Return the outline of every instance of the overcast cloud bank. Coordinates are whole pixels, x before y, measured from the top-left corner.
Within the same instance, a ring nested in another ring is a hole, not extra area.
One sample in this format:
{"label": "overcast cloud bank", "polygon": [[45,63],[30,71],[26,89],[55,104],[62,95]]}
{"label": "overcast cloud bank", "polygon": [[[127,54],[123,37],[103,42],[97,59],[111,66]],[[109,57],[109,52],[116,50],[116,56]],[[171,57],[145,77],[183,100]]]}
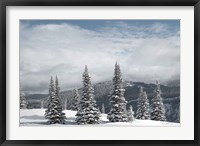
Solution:
{"label": "overcast cloud bank", "polygon": [[44,24],[39,24],[29,25],[32,23],[24,23],[22,19],[20,23],[20,71],[21,87],[23,91],[30,93],[42,93],[47,92],[50,78],[51,75],[57,75],[60,82],[61,90],[64,90],[82,86],[82,75],[85,65],[87,65],[93,83],[97,83],[103,81],[112,80],[114,70],[114,66],[116,61],[120,64],[124,80],[133,81],[153,82],[158,79],[162,82],[180,78],[180,30],[178,25],[176,29],[171,30],[170,26],[166,23],[162,23],[154,22],[150,25],[134,25],[126,21],[105,21],[104,25],[91,29],[85,28],[80,25],[76,25],[64,22],[57,24],[52,23]]}

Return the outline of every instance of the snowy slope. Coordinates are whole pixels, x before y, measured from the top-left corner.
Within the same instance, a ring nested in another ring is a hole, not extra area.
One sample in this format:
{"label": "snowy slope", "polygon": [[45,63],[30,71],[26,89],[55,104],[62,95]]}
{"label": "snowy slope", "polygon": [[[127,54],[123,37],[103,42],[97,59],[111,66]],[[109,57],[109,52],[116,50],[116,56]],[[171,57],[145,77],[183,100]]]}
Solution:
{"label": "snowy slope", "polygon": [[[84,126],[82,125],[77,125],[75,122],[76,115],[75,117],[76,111],[65,110],[64,112],[65,112],[67,118],[66,123],[66,125],[56,124],[52,125],[48,125],[46,124],[47,120],[44,117],[45,109],[20,109],[20,126],[42,126],[40,127],[47,126]],[[107,116],[106,114],[101,114],[100,123],[101,124],[91,125],[83,125],[86,126],[101,126],[116,127],[116,126],[120,127],[131,126],[135,127],[152,126],[164,127],[169,126],[180,126],[180,124],[179,123],[165,122],[149,120],[136,120],[130,123],[131,122],[120,122],[112,123],[108,121]]]}

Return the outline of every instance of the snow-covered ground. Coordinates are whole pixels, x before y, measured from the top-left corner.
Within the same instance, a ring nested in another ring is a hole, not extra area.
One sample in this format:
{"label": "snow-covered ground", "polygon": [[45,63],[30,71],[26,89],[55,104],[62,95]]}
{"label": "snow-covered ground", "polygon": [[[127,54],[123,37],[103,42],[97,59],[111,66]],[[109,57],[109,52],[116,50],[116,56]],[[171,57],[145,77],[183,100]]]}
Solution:
{"label": "snow-covered ground", "polygon": [[[66,124],[64,125],[60,124],[48,125],[47,122],[47,121],[44,116],[45,110],[46,109],[20,109],[20,126],[59,126],[84,126],[82,125],[77,125],[75,122],[76,115],[75,117],[76,111],[65,110],[64,112],[65,112],[67,118],[66,120]],[[112,123],[108,121],[107,116],[106,114],[101,114],[100,123],[101,124],[91,125],[83,125],[86,126],[103,126],[114,127],[118,126],[119,127],[132,126],[141,127],[148,126],[148,127],[152,126],[163,127],[170,126],[177,127],[175,126],[180,126],[180,123],[165,122],[149,120],[136,120],[132,122],[118,122]]]}

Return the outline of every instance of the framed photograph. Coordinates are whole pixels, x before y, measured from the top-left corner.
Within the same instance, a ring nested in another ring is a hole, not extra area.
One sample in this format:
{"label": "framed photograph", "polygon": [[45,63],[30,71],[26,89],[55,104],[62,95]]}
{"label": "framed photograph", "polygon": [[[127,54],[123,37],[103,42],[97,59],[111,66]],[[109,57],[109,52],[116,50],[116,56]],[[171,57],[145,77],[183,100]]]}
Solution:
{"label": "framed photograph", "polygon": [[0,41],[1,47],[1,79],[0,101],[1,105],[0,112],[0,140],[1,145],[64,145],[85,145],[94,144],[103,145],[107,144],[124,145],[148,145],[152,144],[167,145],[173,145],[177,144],[190,146],[199,144],[199,110],[198,89],[199,83],[198,79],[199,51],[199,28],[200,4],[199,0],[172,1],[168,0],[134,0],[116,1],[68,0],[46,0],[36,1],[6,0],[0,2],[1,13],[0,17],[1,37]]}

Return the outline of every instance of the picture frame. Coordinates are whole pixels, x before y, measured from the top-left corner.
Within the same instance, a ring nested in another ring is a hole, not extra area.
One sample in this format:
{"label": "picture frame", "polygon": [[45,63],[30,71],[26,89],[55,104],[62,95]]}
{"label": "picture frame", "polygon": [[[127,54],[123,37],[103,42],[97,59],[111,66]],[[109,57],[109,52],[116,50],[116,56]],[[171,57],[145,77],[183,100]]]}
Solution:
{"label": "picture frame", "polygon": [[[29,145],[29,146],[36,145],[40,146],[49,145],[53,145],[57,146],[62,145],[119,145],[132,145],[134,146],[139,145],[143,146],[148,145],[159,145],[163,146],[172,145],[180,145],[180,146],[184,145],[186,146],[199,145],[200,141],[199,130],[200,126],[199,125],[199,111],[200,109],[198,105],[200,104],[199,95],[199,74],[198,76],[199,70],[199,56],[200,28],[199,30],[200,22],[200,4],[199,0],[126,0],[122,1],[118,0],[111,1],[113,0],[99,0],[95,1],[91,0],[2,0],[0,3],[0,11],[1,9],[0,18],[0,25],[1,29],[0,30],[1,37],[0,38],[1,50],[0,57],[1,59],[0,64],[1,72],[0,83],[1,83],[0,94],[0,143],[2,146]],[[7,132],[6,131],[6,126],[8,121],[6,121],[6,111],[9,109],[6,106],[6,98],[7,92],[6,83],[8,76],[8,74],[6,66],[8,62],[6,60],[6,56],[8,52],[6,52],[6,26],[7,28],[6,19],[6,8],[9,6],[99,6],[103,7],[110,6],[170,6],[194,6],[194,128],[194,140],[7,140],[6,137]]]}

